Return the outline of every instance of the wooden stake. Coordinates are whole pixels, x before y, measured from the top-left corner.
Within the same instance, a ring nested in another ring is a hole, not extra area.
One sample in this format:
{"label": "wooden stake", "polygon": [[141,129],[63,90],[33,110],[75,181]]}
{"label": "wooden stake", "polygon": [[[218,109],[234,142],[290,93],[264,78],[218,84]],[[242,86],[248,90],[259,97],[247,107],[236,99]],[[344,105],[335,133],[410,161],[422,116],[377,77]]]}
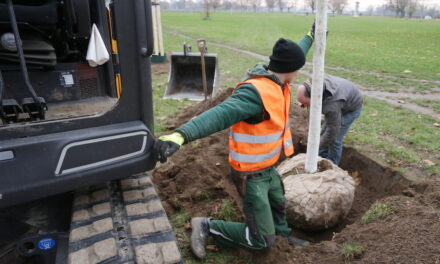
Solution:
{"label": "wooden stake", "polygon": [[326,41],[327,17],[327,0],[318,0],[316,8],[315,41],[313,64],[313,70],[311,96],[310,117],[307,148],[305,168],[306,173],[315,173],[317,170],[318,155],[320,139],[322,102],[324,71],[324,64]]}

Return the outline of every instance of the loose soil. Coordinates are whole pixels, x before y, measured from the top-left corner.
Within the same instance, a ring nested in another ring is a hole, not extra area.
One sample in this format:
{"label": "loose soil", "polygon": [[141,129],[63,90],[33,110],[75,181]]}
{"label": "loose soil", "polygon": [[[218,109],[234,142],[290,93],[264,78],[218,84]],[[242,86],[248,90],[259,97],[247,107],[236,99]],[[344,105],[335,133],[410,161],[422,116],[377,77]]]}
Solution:
{"label": "loose soil", "polygon": [[[408,180],[402,175],[384,166],[379,162],[350,148],[345,149],[341,167],[348,170],[358,184],[352,209],[344,223],[326,232],[314,233],[307,233],[295,230],[296,235],[312,242],[311,246],[303,248],[289,246],[285,239],[278,238],[271,250],[263,252],[250,251],[246,249],[236,250],[237,255],[250,259],[251,263],[345,263],[349,260],[353,263],[440,263],[440,180],[434,179],[429,182],[415,183]],[[198,216],[218,217],[218,210],[224,199],[231,199],[237,207],[241,208],[240,199],[229,177],[228,154],[228,131],[221,131],[203,139],[185,145],[171,158],[170,162],[156,169],[153,173],[154,181],[167,213],[171,215],[180,212],[187,212],[191,217]],[[307,132],[308,112],[293,104],[291,126],[297,153],[305,151]],[[183,110],[181,115],[170,121],[170,131],[227,98],[233,89],[228,89],[210,102],[203,102]],[[395,211],[393,215],[365,224],[360,219],[375,201],[379,201],[391,204]],[[345,242],[357,242],[363,246],[363,252],[351,260],[344,259],[339,251]],[[177,234],[179,241],[187,247],[183,236]],[[244,221],[241,212],[236,220]]]}

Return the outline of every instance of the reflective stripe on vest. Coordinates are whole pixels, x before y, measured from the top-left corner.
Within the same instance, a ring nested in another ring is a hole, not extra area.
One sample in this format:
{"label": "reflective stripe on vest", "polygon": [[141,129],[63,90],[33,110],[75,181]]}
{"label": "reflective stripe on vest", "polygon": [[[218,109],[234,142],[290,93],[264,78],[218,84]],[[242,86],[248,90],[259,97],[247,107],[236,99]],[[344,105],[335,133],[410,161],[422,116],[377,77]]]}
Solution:
{"label": "reflective stripe on vest", "polygon": [[230,131],[230,135],[233,139],[234,141],[239,142],[257,144],[267,143],[276,142],[280,139],[283,133],[278,133],[269,135],[259,136],[250,135],[237,133],[232,133],[234,132]]}
{"label": "reflective stripe on vest", "polygon": [[287,140],[284,144],[284,148],[287,149],[293,145],[293,142],[291,138]]}
{"label": "reflective stripe on vest", "polygon": [[[237,133],[232,133],[234,132],[230,131],[230,135],[234,141],[239,142],[257,144],[267,143],[276,142],[281,138],[283,134],[282,133],[278,133],[269,135],[259,136],[250,135]],[[286,142],[285,143],[286,149],[291,145],[293,144],[291,139],[290,139]],[[285,131],[287,131],[290,129],[289,122],[286,126]]]}
{"label": "reflective stripe on vest", "polygon": [[230,154],[232,159],[239,162],[254,163],[265,161],[270,159],[280,154],[281,150],[281,146],[269,153],[265,154],[254,155],[244,154],[237,153],[231,150],[230,149]]}

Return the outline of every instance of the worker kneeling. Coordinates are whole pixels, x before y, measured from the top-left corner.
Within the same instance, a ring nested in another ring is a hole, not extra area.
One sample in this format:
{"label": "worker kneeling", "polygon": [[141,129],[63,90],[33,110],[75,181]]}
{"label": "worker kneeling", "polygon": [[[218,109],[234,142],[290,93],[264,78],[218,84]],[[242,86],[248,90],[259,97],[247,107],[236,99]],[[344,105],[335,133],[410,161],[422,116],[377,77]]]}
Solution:
{"label": "worker kneeling", "polygon": [[155,146],[156,159],[162,162],[179,149],[180,145],[209,135],[229,127],[231,132],[229,138],[229,162],[232,168],[231,173],[232,178],[242,198],[246,223],[227,222],[200,217],[193,218],[191,222],[192,226],[191,247],[194,254],[199,258],[204,258],[206,254],[205,248],[209,234],[213,237],[218,245],[230,247],[246,247],[254,249],[269,249],[274,242],[276,234],[287,238],[290,244],[305,246],[310,243],[294,237],[286,221],[284,192],[281,179],[274,166],[283,152],[285,156],[291,156],[294,152],[289,124],[289,117],[291,97],[289,83],[299,74],[299,70],[305,63],[305,57],[314,39],[314,25],[311,30],[298,44],[282,38],[275,43],[269,65],[258,64],[248,71],[248,78],[243,82],[239,83],[231,96],[222,103],[195,118],[178,128],[174,134],[160,137]]}

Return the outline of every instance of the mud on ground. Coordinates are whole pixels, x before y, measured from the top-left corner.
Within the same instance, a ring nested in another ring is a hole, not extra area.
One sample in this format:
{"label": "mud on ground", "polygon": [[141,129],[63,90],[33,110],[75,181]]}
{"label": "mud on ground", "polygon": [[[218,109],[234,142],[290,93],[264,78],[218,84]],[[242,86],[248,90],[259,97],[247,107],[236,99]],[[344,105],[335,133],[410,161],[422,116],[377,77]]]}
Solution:
{"label": "mud on ground", "polygon": [[[290,247],[284,239],[279,238],[269,252],[257,252],[244,249],[235,251],[237,255],[250,259],[251,263],[345,263],[349,261],[353,263],[440,263],[440,180],[436,179],[423,183],[412,183],[400,174],[385,167],[380,163],[352,149],[346,149],[341,167],[348,170],[358,184],[353,207],[344,223],[326,232],[318,233],[306,233],[296,230],[297,235],[313,242],[311,246],[304,248]],[[163,165],[154,171],[153,178],[166,210],[169,215],[185,210],[191,216],[206,216],[218,218],[218,209],[225,199],[230,199],[240,209],[240,199],[233,185],[229,179],[229,168],[227,160],[228,150],[228,139],[227,131],[223,131],[186,145],[172,157],[170,163]],[[297,153],[305,151],[305,139],[307,135],[307,112],[293,104],[291,124]],[[203,102],[184,110],[181,115],[170,121],[170,130],[180,125],[222,101],[232,92],[230,88],[211,102]],[[390,204],[394,210],[393,215],[365,224],[361,220],[363,215],[375,201]],[[340,252],[344,244],[354,242],[362,245],[363,250],[351,259],[344,258]],[[237,220],[243,220],[241,211]]]}

